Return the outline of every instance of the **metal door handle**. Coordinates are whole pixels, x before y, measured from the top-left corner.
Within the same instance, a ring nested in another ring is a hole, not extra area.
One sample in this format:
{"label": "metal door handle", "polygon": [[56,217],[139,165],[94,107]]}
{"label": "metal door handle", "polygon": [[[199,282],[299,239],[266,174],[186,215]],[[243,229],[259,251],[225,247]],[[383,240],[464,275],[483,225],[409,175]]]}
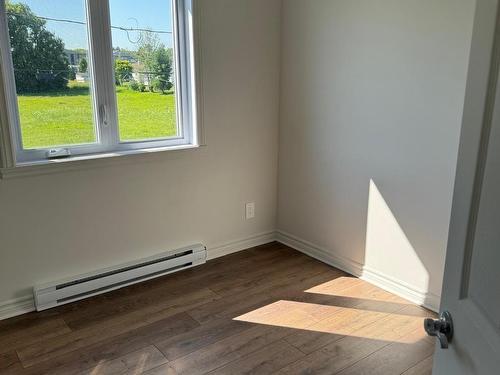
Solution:
{"label": "metal door handle", "polygon": [[439,319],[432,319],[428,318],[424,320],[424,328],[428,335],[433,337],[437,337],[440,343],[441,349],[448,349],[449,343],[452,339],[453,335],[453,323],[451,315],[447,310],[441,314]]}

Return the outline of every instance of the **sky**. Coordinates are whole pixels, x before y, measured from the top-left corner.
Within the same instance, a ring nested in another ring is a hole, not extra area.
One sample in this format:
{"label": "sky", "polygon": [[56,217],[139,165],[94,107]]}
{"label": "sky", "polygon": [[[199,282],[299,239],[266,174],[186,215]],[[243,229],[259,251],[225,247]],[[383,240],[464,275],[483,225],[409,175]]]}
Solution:
{"label": "sky", "polygon": [[[110,0],[111,22],[112,26],[117,26],[129,28],[142,28],[165,31],[172,31],[171,0]],[[12,3],[23,3],[29,6],[36,15],[53,18],[85,21],[85,0],[13,0]],[[66,49],[87,48],[86,26],[52,21],[47,21],[46,27],[64,40]],[[113,29],[112,34],[114,47],[133,50],[137,49],[138,32],[128,32]],[[162,42],[168,47],[172,46],[172,34],[158,34]]]}

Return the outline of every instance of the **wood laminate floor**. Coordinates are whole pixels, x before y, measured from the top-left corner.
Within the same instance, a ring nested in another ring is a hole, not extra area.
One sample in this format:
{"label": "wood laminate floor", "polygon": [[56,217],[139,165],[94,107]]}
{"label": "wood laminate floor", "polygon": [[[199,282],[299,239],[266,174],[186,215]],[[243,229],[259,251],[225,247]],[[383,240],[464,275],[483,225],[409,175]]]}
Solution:
{"label": "wood laminate floor", "polygon": [[214,260],[200,267],[40,313],[33,313],[0,322],[0,374],[87,374],[91,375],[114,374],[189,374],[356,374],[411,375],[431,373],[434,342],[424,335],[422,320],[433,314],[398,297],[277,243],[273,243]]}

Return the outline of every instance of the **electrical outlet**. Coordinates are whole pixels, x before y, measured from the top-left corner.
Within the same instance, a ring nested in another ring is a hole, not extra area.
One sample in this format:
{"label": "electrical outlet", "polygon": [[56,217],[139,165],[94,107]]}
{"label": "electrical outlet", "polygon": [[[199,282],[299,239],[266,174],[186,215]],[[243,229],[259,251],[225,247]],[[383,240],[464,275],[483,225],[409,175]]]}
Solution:
{"label": "electrical outlet", "polygon": [[251,219],[255,217],[255,203],[253,202],[246,204],[246,220]]}

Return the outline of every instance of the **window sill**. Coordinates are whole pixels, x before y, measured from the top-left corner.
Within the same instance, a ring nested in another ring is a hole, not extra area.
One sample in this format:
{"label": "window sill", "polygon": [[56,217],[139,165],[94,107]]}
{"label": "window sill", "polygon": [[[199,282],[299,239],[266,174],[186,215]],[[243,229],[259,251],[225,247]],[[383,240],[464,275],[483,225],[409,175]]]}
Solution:
{"label": "window sill", "polygon": [[20,163],[11,168],[0,168],[0,179],[6,179],[29,176],[57,173],[68,171],[74,171],[84,169],[91,169],[97,167],[106,166],[116,162],[114,159],[119,159],[123,160],[128,156],[139,155],[156,154],[171,151],[177,151],[197,149],[204,146],[188,144],[190,145],[171,146],[145,149],[113,152],[75,156],[67,158],[61,159],[43,160],[31,162],[26,162]]}

